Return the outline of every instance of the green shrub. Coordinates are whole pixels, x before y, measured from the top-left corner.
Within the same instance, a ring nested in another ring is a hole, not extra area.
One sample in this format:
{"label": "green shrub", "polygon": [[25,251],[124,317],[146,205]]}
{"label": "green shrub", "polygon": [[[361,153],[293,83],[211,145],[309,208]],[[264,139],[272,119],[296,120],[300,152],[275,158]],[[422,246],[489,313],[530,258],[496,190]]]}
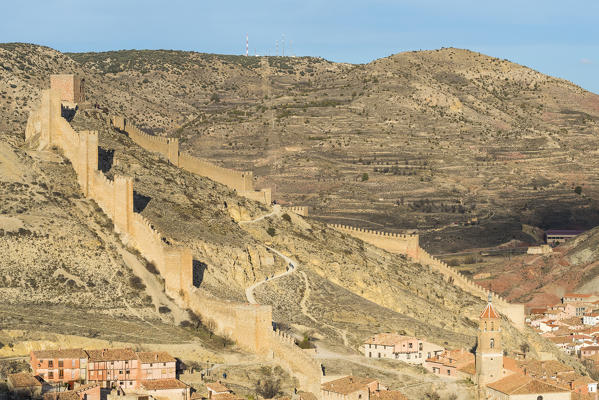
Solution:
{"label": "green shrub", "polygon": [[275,228],[271,227],[270,227],[267,229],[267,233],[271,236],[275,236],[276,233]]}
{"label": "green shrub", "polygon": [[361,177],[361,181],[363,182],[368,181],[369,177],[368,173],[363,173]]}
{"label": "green shrub", "polygon": [[283,219],[288,222],[291,222],[291,218],[289,214],[285,213],[282,216]]}
{"label": "green shrub", "polygon": [[582,193],[582,187],[580,186],[576,186],[574,190],[575,193],[579,195],[583,194]]}

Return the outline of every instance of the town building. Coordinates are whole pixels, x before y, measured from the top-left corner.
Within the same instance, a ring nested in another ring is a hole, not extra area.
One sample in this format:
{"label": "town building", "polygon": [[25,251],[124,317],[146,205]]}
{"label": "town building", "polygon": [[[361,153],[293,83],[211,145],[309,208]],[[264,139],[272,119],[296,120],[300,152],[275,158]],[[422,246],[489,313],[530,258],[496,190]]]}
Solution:
{"label": "town building", "polygon": [[545,243],[556,246],[558,244],[563,243],[585,232],[584,230],[574,230],[553,229],[545,231],[544,235]]}
{"label": "town building", "polygon": [[599,324],[599,313],[597,312],[592,312],[588,313],[583,314],[583,324],[586,325],[594,326],[598,324]]}
{"label": "town building", "polygon": [[566,304],[569,303],[585,303],[590,304],[599,301],[599,296],[595,294],[570,293],[566,293],[562,298],[562,303]]}
{"label": "town building", "polygon": [[529,376],[516,374],[504,378],[494,382],[486,383],[486,399],[493,400],[571,400],[571,391],[546,382],[535,379]]}
{"label": "town building", "polygon": [[206,384],[206,388],[208,392],[208,398],[210,399],[217,396],[232,393],[234,392],[224,385],[219,381],[215,382]]}
{"label": "town building", "polygon": [[190,387],[176,378],[170,378],[166,379],[155,379],[142,381],[140,385],[139,392],[161,399],[176,400],[190,400]]}
{"label": "town building", "polygon": [[138,387],[139,361],[135,352],[127,347],[120,349],[87,350],[89,356],[88,363],[88,383],[98,382],[105,388],[120,386],[124,389]]}
{"label": "town building", "polygon": [[60,349],[58,350],[38,350],[30,352],[30,364],[34,375],[40,376],[45,381],[51,383],[69,383],[72,388],[74,381],[82,381],[86,380],[87,361],[88,357],[87,353],[82,349]]}
{"label": "town building", "polygon": [[414,364],[423,364],[427,358],[430,358],[444,351],[443,347],[409,336],[400,335],[396,333],[379,333],[369,338],[364,342],[363,347],[364,355],[369,358],[386,358],[398,360]]}
{"label": "town building", "polygon": [[166,352],[137,352],[136,354],[138,358],[140,371],[138,376],[139,380],[168,379],[176,378],[176,368],[177,360]]}
{"label": "town building", "polygon": [[379,382],[375,379],[351,376],[348,376],[321,384],[321,400],[369,400],[370,396],[370,393],[380,389]]}
{"label": "town building", "polygon": [[42,383],[32,375],[30,373],[20,372],[21,373],[9,374],[6,382],[8,390],[18,397],[25,398],[37,398],[41,396],[42,392]]}
{"label": "town building", "polygon": [[43,399],[46,400],[101,400],[101,394],[100,385],[96,383],[89,384],[81,385],[76,388],[72,390],[64,391],[55,391],[49,392],[44,394]]}
{"label": "town building", "polygon": [[427,359],[424,365],[426,369],[435,374],[440,376],[458,379],[469,378],[473,376],[475,372],[475,356],[466,350],[462,349],[455,350],[447,350]]}

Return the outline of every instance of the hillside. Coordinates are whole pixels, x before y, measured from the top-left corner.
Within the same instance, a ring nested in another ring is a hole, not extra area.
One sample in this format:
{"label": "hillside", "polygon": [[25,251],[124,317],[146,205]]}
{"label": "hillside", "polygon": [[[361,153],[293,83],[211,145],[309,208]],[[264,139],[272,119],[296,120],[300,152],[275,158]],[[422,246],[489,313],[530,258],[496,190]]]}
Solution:
{"label": "hillside", "polygon": [[526,255],[515,257],[510,260],[494,263],[490,263],[476,272],[488,273],[489,277],[478,282],[482,285],[488,287],[513,301],[524,302],[532,305],[539,304],[558,303],[566,292],[596,293],[599,289],[599,228],[595,228],[553,249],[553,253],[546,255]]}
{"label": "hillside", "polygon": [[[308,132],[285,125],[288,134],[266,137],[263,144],[231,146],[224,149],[217,142],[225,137],[251,138],[252,127],[264,129],[267,110],[256,114],[258,103],[291,101],[273,93],[291,93],[296,87],[312,87],[306,94],[310,111],[335,113],[335,118],[352,112],[349,105],[381,100],[384,95],[348,99],[343,107],[339,100],[318,100],[323,87],[376,68],[381,61],[365,66],[334,64],[318,59],[260,59],[259,65],[242,58],[171,52],[141,52],[94,55],[64,55],[50,49],[29,45],[0,45],[0,146],[2,213],[1,288],[8,298],[3,325],[12,329],[30,329],[36,324],[49,324],[45,319],[68,313],[75,326],[86,325],[85,312],[93,311],[113,321],[94,335],[111,340],[112,329],[125,319],[153,326],[164,326],[152,340],[158,342],[197,342],[212,356],[222,355],[214,346],[225,344],[203,330],[196,331],[181,323],[194,318],[176,307],[161,290],[160,279],[139,255],[119,242],[109,221],[92,200],[83,199],[68,161],[55,149],[40,152],[23,144],[26,117],[53,72],[76,72],[85,77],[88,99],[108,110],[134,118],[137,124],[155,133],[179,136],[191,152],[235,166],[252,165],[261,182],[276,183],[281,197],[294,198],[280,187],[301,188],[301,180],[280,172],[298,167],[293,162],[323,162],[319,167],[306,167],[306,171],[335,171],[328,163],[343,153],[370,157],[371,146],[385,149],[388,134],[365,133],[376,119],[367,113],[384,110],[381,104],[353,119],[345,118],[347,124],[364,123],[356,149],[332,147],[327,139],[308,139],[310,146],[301,141]],[[450,347],[472,347],[475,343],[476,322],[484,301],[460,290],[435,271],[328,228],[321,220],[340,219],[339,208],[315,206],[316,214],[327,213],[328,218],[305,218],[284,214],[241,225],[233,219],[232,208],[257,218],[269,212],[265,206],[237,196],[227,187],[179,169],[162,158],[138,147],[125,135],[110,127],[102,110],[79,110],[71,123],[76,130],[98,130],[101,171],[109,178],[117,174],[133,177],[134,206],[163,236],[165,243],[189,246],[201,271],[199,289],[221,299],[245,301],[247,287],[285,269],[285,263],[266,247],[271,247],[299,261],[298,271],[274,282],[261,285],[255,294],[260,304],[273,304],[275,321],[300,337],[306,332],[317,340],[321,348],[352,355],[363,338],[380,331],[404,331]],[[372,193],[400,189],[402,183],[390,185],[391,174],[374,175],[367,181],[321,179],[322,187],[333,198],[352,199],[346,192],[372,186]],[[529,330],[517,331],[506,320],[506,349],[512,352],[528,341],[533,353],[558,351]],[[404,174],[402,179],[415,183],[410,190],[427,196],[439,188],[435,181]],[[369,200],[361,198],[360,219],[372,212],[375,219],[396,208],[372,209]],[[413,217],[425,221],[433,214],[399,212],[408,228]],[[265,84],[273,92],[264,99],[262,70],[277,70]],[[283,126],[297,108],[287,107],[274,126]],[[250,151],[267,151],[264,168]],[[300,171],[302,178],[317,186],[319,177]],[[443,179],[463,177],[453,167],[448,168]],[[582,199],[563,190],[564,199],[577,205]],[[492,212],[506,225],[508,209]],[[383,88],[383,75],[368,83]],[[286,141],[305,150],[286,150]],[[337,192],[326,187],[343,181]],[[199,130],[205,117],[209,133]],[[65,333],[63,325],[47,328]],[[489,240],[499,240],[509,233],[503,232]],[[55,314],[39,312],[44,308],[56,310]],[[317,117],[318,122],[333,119],[329,116]],[[463,206],[481,212],[464,200]],[[555,80],[569,91],[573,87]],[[494,161],[488,168],[504,165]],[[96,61],[106,55],[111,61]],[[328,156],[317,159],[318,151]]]}
{"label": "hillside", "polygon": [[[597,123],[599,116],[599,97],[565,81],[553,78],[516,64],[464,50],[444,49],[435,51],[402,53],[364,65],[337,64],[313,58],[252,58],[176,52],[127,52],[69,55],[82,66],[118,81],[113,95],[125,89],[131,94],[120,101],[118,95],[106,100],[111,108],[118,107],[156,133],[179,137],[190,152],[228,166],[253,170],[260,184],[276,187],[276,199],[311,207],[312,214],[326,221],[391,231],[419,228],[426,248],[434,253],[496,245],[514,239],[532,240],[520,231],[520,223],[543,227],[592,227],[598,224],[594,157],[587,157],[597,149]],[[584,188],[582,197],[573,192],[576,185]]]}

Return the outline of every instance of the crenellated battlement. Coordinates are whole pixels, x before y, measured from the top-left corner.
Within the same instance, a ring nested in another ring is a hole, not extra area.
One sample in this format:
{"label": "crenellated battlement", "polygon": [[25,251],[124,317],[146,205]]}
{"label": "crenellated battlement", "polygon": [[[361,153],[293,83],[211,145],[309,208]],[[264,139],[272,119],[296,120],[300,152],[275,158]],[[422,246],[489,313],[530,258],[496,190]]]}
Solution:
{"label": "crenellated battlement", "polygon": [[[71,162],[85,196],[95,201],[113,222],[115,231],[119,233],[123,241],[138,250],[146,260],[153,262],[164,280],[164,291],[182,306],[202,316],[205,321],[215,321],[215,333],[232,338],[243,349],[261,355],[269,355],[296,375],[299,379],[303,389],[319,395],[320,375],[314,361],[300,350],[289,337],[282,333],[272,334],[272,307],[239,303],[212,298],[193,286],[193,257],[191,248],[172,246],[166,243],[161,235],[149,221],[140,214],[133,211],[133,178],[124,176],[115,176],[113,180],[108,179],[98,168],[98,132],[76,132],[61,114],[59,94],[52,88],[42,92],[41,106],[30,113],[25,134],[27,143],[43,150],[57,145]],[[253,173],[229,170],[183,154],[183,160],[206,168],[210,167],[215,180],[238,179],[240,193],[258,197],[270,203],[270,188],[259,191],[246,191],[252,187]],[[136,137],[135,141],[161,152],[165,149],[168,160],[179,167],[178,139],[154,137],[129,126],[129,133]],[[125,118],[113,117],[109,120],[118,129],[127,130]]]}
{"label": "crenellated battlement", "polygon": [[524,328],[524,306],[521,304],[511,304],[504,298],[486,288],[482,287],[447,264],[431,255],[419,246],[419,235],[397,234],[377,231],[337,224],[328,224],[330,228],[346,233],[363,241],[393,253],[407,255],[420,264],[425,265],[443,274],[451,283],[465,291],[477,297],[487,300],[490,294],[498,310],[509,318],[518,328]]}
{"label": "crenellated battlement", "polygon": [[284,207],[284,210],[289,211],[301,216],[308,216],[309,214],[309,207],[305,206],[291,206],[289,207]]}
{"label": "crenellated battlement", "polygon": [[253,184],[253,171],[239,171],[222,167],[205,160],[195,157],[188,153],[180,151],[178,138],[168,138],[151,135],[142,131],[129,121],[123,117],[119,116],[109,116],[108,121],[114,128],[124,132],[138,145],[148,151],[158,153],[162,155],[172,164],[190,172],[203,176],[225,185],[234,190],[240,195],[267,204],[271,204],[271,193],[270,189],[255,190]]}

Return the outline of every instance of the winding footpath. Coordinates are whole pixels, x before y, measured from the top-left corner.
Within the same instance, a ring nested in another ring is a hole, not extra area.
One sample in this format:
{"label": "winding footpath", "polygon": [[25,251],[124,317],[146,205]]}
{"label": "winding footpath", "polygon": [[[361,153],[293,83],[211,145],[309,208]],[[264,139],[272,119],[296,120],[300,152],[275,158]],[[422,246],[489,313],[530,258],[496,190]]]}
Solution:
{"label": "winding footpath", "polygon": [[258,287],[264,284],[291,274],[297,270],[297,262],[288,257],[276,250],[269,247],[265,247],[270,251],[282,258],[287,264],[287,270],[281,273],[265,279],[264,281],[260,281],[255,283],[246,289],[246,298],[250,304],[258,304],[254,296],[254,290]]}

